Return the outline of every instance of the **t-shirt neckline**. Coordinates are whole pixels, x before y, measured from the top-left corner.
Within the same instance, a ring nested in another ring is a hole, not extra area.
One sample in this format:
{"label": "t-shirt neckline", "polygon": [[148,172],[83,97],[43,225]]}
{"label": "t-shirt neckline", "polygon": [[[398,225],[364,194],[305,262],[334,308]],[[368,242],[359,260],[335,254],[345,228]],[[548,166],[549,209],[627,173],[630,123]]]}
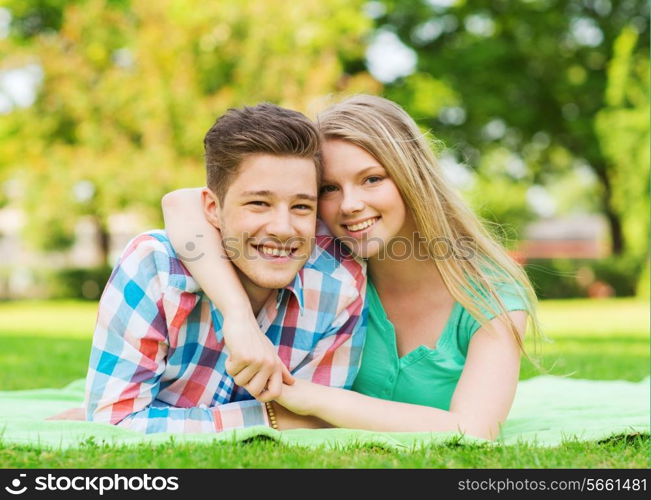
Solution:
{"label": "t-shirt neckline", "polygon": [[443,328],[434,348],[431,348],[422,344],[400,357],[397,350],[395,328],[392,322],[388,318],[375,287],[369,278],[368,283],[369,292],[367,296],[374,304],[375,310],[379,312],[383,324],[381,329],[391,346],[391,352],[394,357],[399,363],[400,367],[409,365],[417,361],[427,355],[440,352],[446,348],[449,343],[450,332],[452,331],[451,325],[454,319],[459,313],[461,304],[455,300],[447,320]]}

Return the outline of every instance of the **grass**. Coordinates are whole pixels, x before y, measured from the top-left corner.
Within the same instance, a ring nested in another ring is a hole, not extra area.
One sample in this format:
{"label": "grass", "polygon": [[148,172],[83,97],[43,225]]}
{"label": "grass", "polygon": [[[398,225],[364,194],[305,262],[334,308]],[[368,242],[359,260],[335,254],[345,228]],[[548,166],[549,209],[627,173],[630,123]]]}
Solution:
{"label": "grass", "polygon": [[[31,446],[22,446],[0,443],[0,466],[12,468],[71,468],[92,466],[98,468],[159,468],[209,467],[258,468],[268,467],[299,468],[419,468],[424,467],[467,468],[645,468],[649,466],[649,435],[610,439],[601,443],[569,441],[560,446],[551,448],[528,445],[498,446],[433,446],[405,451],[393,451],[363,445],[333,450],[294,448],[263,439],[255,439],[245,443],[212,445],[188,443],[168,443],[160,445],[118,446],[100,445],[90,441],[78,449],[52,451]],[[602,300],[544,301],[540,307],[540,317],[544,332],[551,342],[541,344],[540,362],[548,373],[579,378],[640,380],[649,375],[649,332],[648,303],[635,299],[606,299]],[[0,390],[9,390],[64,386],[71,381],[85,376],[97,305],[86,301],[0,303],[0,365],[3,375],[0,379]],[[524,361],[520,379],[530,378],[540,373],[531,363]]]}
{"label": "grass", "polygon": [[371,446],[345,447],[338,449],[313,449],[289,447],[266,439],[256,439],[243,443],[223,443],[213,446],[170,442],[158,445],[112,446],[89,443],[77,449],[55,451],[23,446],[0,446],[0,464],[6,468],[71,468],[88,467],[91,463],[93,468],[292,468],[563,468],[648,468],[648,435],[609,440],[603,443],[589,444],[573,441],[558,447],[542,448],[526,445],[496,447],[487,445],[443,446],[423,447],[399,452]]}
{"label": "grass", "polygon": [[[649,375],[649,302],[632,298],[594,300],[580,299],[545,301],[540,304],[539,313],[543,333],[550,340],[540,342],[537,348],[540,352],[537,356],[544,370],[553,375],[568,375],[574,378],[601,380],[622,380],[639,381]],[[521,380],[541,374],[533,365],[525,360],[521,372]],[[532,342],[527,342],[529,349],[533,354],[534,347]]]}

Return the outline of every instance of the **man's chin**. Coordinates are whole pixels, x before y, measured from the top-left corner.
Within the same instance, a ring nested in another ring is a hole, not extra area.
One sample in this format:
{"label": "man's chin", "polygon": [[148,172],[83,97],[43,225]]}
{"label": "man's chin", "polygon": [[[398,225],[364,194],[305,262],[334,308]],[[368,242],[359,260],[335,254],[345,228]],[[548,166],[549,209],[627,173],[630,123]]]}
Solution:
{"label": "man's chin", "polygon": [[302,265],[291,269],[281,270],[272,268],[270,265],[269,268],[264,267],[256,269],[255,273],[252,273],[247,276],[252,283],[261,288],[274,289],[278,289],[286,287],[294,281],[297,274],[302,267]]}
{"label": "man's chin", "polygon": [[266,278],[251,280],[255,285],[261,288],[272,289],[280,289],[285,287],[292,283],[295,279],[296,273],[295,273],[290,277],[279,277],[275,278],[271,277],[264,277]]}

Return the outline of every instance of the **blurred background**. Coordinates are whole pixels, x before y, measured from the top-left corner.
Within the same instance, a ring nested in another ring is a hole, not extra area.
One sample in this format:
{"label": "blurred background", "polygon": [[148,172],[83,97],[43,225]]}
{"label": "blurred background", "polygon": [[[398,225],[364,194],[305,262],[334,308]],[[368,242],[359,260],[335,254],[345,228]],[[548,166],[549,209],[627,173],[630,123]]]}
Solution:
{"label": "blurred background", "polygon": [[344,0],[227,0],[212,2],[185,0],[0,0],[0,299],[98,299],[121,247],[139,231],[162,226],[160,198],[175,188],[204,185],[203,136],[218,115],[230,107],[268,100],[313,115],[338,96],[361,92],[383,95],[403,105],[422,128],[440,141],[439,157],[446,174],[483,218],[495,224],[497,234],[529,272],[542,299],[649,296],[649,14],[646,0],[390,0],[374,1]]}

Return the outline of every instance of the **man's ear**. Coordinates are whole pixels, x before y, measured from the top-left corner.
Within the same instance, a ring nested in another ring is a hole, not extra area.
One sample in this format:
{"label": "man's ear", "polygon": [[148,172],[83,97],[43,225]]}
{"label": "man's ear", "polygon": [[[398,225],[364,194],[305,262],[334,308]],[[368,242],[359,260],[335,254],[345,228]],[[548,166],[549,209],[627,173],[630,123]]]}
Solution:
{"label": "man's ear", "polygon": [[217,196],[208,188],[204,187],[201,192],[201,199],[202,205],[206,219],[214,226],[218,229],[221,229],[221,205]]}

